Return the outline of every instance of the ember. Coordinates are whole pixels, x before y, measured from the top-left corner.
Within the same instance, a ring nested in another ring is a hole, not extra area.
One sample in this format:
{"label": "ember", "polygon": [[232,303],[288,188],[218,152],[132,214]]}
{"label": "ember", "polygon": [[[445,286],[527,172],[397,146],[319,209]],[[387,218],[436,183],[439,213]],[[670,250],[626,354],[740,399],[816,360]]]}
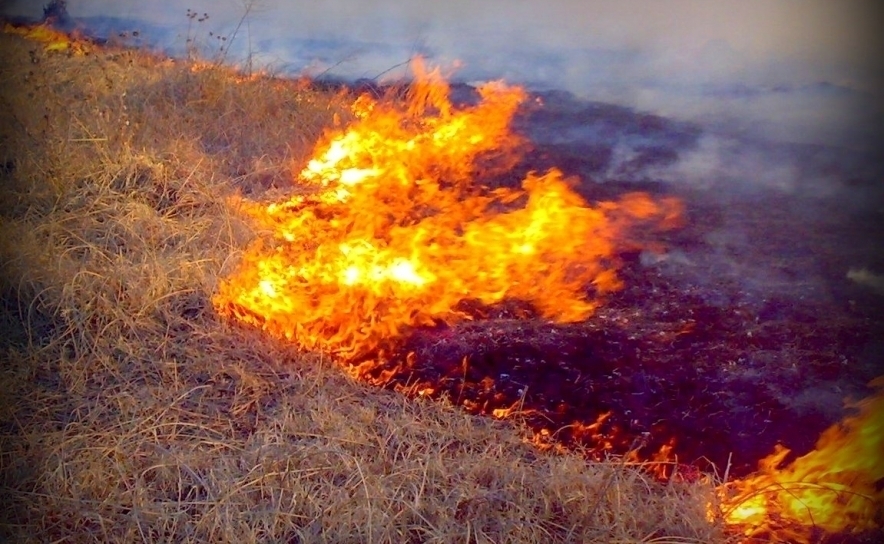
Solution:
{"label": "ember", "polygon": [[296,181],[315,190],[280,203],[243,205],[249,214],[272,233],[270,239],[256,243],[246,253],[238,273],[224,281],[213,300],[220,313],[260,327],[275,336],[293,341],[303,348],[328,350],[346,361],[364,357],[399,338],[407,328],[457,322],[471,317],[459,305],[470,300],[487,305],[506,299],[526,300],[545,318],[561,323],[586,320],[598,303],[586,293],[590,286],[597,295],[619,289],[613,252],[634,220],[671,221],[679,215],[679,203],[673,199],[656,202],[643,193],[628,194],[619,202],[602,202],[592,208],[570,188],[570,181],[555,169],[526,176],[520,189],[484,186],[476,181],[510,170],[525,142],[508,128],[525,92],[498,82],[479,87],[480,101],[474,106],[455,109],[448,99],[449,89],[438,70],[427,72],[416,63],[417,80],[405,105],[362,96],[353,104],[354,124],[328,135]]}

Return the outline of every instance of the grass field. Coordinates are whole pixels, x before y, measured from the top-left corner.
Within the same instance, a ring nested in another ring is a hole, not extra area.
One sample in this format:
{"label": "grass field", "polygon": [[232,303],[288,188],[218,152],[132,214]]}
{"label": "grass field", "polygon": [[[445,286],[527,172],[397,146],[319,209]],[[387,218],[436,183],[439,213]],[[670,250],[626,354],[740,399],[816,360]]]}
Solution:
{"label": "grass field", "polygon": [[172,61],[146,52],[106,47],[76,54],[71,50],[47,51],[43,44],[8,32],[0,35],[0,267],[0,323],[3,327],[0,396],[1,538],[19,542],[725,542],[733,540],[706,512],[716,493],[712,482],[661,484],[620,459],[590,464],[578,454],[544,454],[525,442],[519,424],[469,416],[448,403],[409,399],[355,382],[321,354],[305,354],[217,318],[209,302],[219,279],[230,271],[255,232],[236,212],[236,198],[268,199],[285,192],[324,129],[345,113],[352,96],[299,81],[247,76],[207,63]]}

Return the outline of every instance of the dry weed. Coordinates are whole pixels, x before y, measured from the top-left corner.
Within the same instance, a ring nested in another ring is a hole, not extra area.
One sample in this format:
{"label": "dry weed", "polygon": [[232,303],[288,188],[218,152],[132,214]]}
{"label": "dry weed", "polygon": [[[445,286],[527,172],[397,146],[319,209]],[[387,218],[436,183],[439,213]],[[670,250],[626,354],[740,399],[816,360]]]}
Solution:
{"label": "dry weed", "polygon": [[650,481],[638,470],[615,461],[589,465],[577,455],[546,455],[525,444],[513,426],[469,416],[445,404],[409,399],[354,383],[319,354],[306,355],[215,319],[208,301],[216,282],[253,234],[224,199],[239,192],[259,196],[285,187],[335,113],[342,113],[342,95],[267,76],[244,78],[231,70],[109,47],[84,57],[49,53],[19,36],[1,34],[0,159],[2,182],[0,263],[0,321],[4,328],[0,422],[3,537],[23,542],[722,542],[721,526],[707,521],[705,507],[712,497],[711,485],[667,486]]}

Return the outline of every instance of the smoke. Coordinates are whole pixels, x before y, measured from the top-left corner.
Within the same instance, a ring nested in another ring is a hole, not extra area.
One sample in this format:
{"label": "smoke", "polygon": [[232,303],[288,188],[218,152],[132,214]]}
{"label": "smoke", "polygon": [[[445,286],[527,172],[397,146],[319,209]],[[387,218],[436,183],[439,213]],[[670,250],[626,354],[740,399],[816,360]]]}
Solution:
{"label": "smoke", "polygon": [[[762,190],[805,197],[827,197],[837,191],[845,169],[843,157],[827,157],[825,152],[817,148],[803,149],[793,147],[772,145],[768,142],[759,143],[710,133],[701,136],[693,147],[682,152],[673,164],[648,167],[643,173],[645,178],[662,181],[672,185],[685,185],[698,189],[716,189],[729,194]],[[629,157],[635,153],[628,148],[624,151],[616,148],[614,158]],[[616,159],[610,168],[616,172],[621,167]]]}
{"label": "smoke", "polygon": [[[464,80],[505,79],[540,89],[563,89],[588,100],[608,102],[667,117],[732,125],[743,132],[788,141],[861,145],[883,124],[884,75],[875,53],[884,49],[883,35],[876,26],[878,6],[874,1],[780,0],[672,0],[667,2],[554,0],[417,1],[404,3],[391,0],[316,0],[290,3],[279,0],[192,0],[186,7],[210,18],[196,26],[176,4],[152,0],[92,1],[68,0],[70,15],[101,25],[100,21],[151,27],[158,46],[181,49],[187,36],[212,46],[207,34],[229,36],[238,28],[228,59],[246,59],[290,70],[350,78],[405,75],[405,69],[393,69],[418,52],[445,66],[461,63],[455,76]],[[0,7],[0,14],[40,17],[42,2],[13,0]]]}
{"label": "smoke", "polygon": [[[681,186],[738,192],[759,189],[822,197],[838,192],[849,179],[855,194],[875,189],[884,171],[878,146],[884,138],[884,70],[874,54],[884,49],[884,35],[876,26],[880,9],[874,0],[744,0],[647,2],[642,0],[502,0],[431,2],[336,0],[192,0],[186,6],[207,20],[193,20],[180,5],[154,0],[68,0],[68,11],[89,29],[105,35],[139,28],[143,43],[178,53],[197,43],[211,54],[224,45],[226,60],[321,77],[394,79],[408,76],[407,59],[419,54],[444,67],[453,79],[467,82],[501,78],[539,92],[561,89],[588,105],[602,103],[627,108],[616,116],[654,116],[698,127],[669,126],[669,135],[610,125],[607,110],[579,111],[575,123],[538,128],[535,135],[547,143],[607,150],[607,163],[591,173],[597,179],[657,180]],[[0,15],[40,18],[43,2],[12,0],[0,7]]]}
{"label": "smoke", "polygon": [[851,280],[858,284],[866,286],[878,294],[884,295],[884,274],[876,274],[865,268],[851,268],[846,275],[847,279]]}

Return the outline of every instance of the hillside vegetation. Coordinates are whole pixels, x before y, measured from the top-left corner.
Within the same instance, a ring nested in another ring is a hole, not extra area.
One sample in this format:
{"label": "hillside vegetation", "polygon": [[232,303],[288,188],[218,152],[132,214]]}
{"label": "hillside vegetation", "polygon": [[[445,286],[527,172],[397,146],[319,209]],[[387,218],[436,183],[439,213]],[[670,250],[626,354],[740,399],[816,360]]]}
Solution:
{"label": "hillside vegetation", "polygon": [[229,272],[255,232],[236,212],[236,198],[267,199],[291,189],[292,171],[302,167],[325,127],[344,117],[352,95],[301,81],[248,75],[207,62],[172,60],[147,52],[114,47],[55,48],[8,31],[0,35],[0,321],[2,325],[0,405],[0,538],[21,542],[674,542],[726,542],[722,526],[706,517],[715,492],[711,482],[661,484],[620,459],[591,464],[578,454],[543,453],[526,443],[517,424],[470,416],[445,402],[409,399],[353,381],[321,353],[306,354],[218,318],[208,302],[220,277]]}

